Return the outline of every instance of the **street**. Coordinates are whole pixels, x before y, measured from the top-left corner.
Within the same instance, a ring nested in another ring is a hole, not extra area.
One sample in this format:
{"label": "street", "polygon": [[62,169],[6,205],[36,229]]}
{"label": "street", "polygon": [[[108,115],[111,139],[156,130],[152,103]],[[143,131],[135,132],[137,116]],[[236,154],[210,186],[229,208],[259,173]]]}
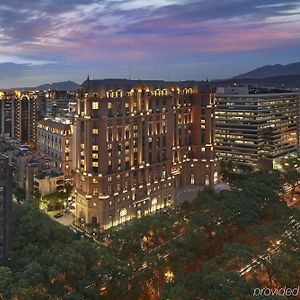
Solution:
{"label": "street", "polygon": [[63,217],[57,218],[52,217],[52,220],[53,219],[61,224],[66,226],[70,226],[73,222],[74,217],[72,213],[71,212],[69,213],[64,213]]}

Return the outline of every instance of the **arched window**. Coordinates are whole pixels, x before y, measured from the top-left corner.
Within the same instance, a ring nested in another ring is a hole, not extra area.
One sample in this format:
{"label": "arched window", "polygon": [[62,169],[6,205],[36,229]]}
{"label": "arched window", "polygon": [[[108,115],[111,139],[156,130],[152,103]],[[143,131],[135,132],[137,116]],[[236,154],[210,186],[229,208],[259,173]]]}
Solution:
{"label": "arched window", "polygon": [[123,96],[123,92],[121,90],[117,90],[116,93],[116,97],[122,97]]}
{"label": "arched window", "polygon": [[155,90],[155,94],[154,92],[155,96],[160,96],[161,95],[161,91],[162,90],[159,89]]}
{"label": "arched window", "polygon": [[120,212],[120,223],[124,223],[126,221],[127,217],[127,212],[128,214],[127,209],[123,208]]}
{"label": "arched window", "polygon": [[114,92],[111,90],[107,91],[106,94],[107,98],[113,98],[114,96]]}
{"label": "arched window", "polygon": [[151,202],[151,208],[150,209],[151,213],[156,211],[157,210],[157,206],[158,202],[157,198],[153,198]]}
{"label": "arched window", "polygon": [[206,186],[210,185],[210,182],[209,175],[206,175],[205,178],[205,184]]}
{"label": "arched window", "polygon": [[219,179],[218,177],[218,173],[216,170],[214,173],[214,184],[218,183]]}
{"label": "arched window", "polygon": [[96,225],[98,222],[97,221],[97,217],[93,216],[95,217],[92,217],[92,224]]}

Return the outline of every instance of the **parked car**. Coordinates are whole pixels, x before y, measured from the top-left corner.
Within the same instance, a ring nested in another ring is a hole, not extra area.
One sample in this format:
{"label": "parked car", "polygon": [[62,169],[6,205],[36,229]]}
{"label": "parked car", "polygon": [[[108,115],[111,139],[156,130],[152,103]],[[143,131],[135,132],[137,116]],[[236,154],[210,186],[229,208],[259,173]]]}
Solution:
{"label": "parked car", "polygon": [[63,216],[63,213],[61,212],[58,213],[53,216],[55,218],[59,218]]}

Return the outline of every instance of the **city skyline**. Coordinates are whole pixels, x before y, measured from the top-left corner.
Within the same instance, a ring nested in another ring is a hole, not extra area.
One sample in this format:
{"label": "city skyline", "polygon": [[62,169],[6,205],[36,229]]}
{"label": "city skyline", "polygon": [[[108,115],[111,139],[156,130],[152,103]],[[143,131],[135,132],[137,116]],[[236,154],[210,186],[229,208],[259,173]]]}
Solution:
{"label": "city skyline", "polygon": [[155,78],[172,80],[226,78],[245,72],[262,65],[279,63],[286,64],[299,60],[300,40],[299,25],[300,1],[285,2],[280,0],[263,1],[259,0],[252,1],[244,0],[213,3],[207,0],[198,2],[189,0],[183,1],[174,0],[152,1],[85,1],[81,0],[60,2],[52,0],[45,1],[37,0],[28,3],[19,0],[9,1],[3,0],[0,7],[0,89],[19,86],[32,86],[48,82],[71,80],[81,83],[89,73],[93,78],[123,77],[121,78],[146,79]]}

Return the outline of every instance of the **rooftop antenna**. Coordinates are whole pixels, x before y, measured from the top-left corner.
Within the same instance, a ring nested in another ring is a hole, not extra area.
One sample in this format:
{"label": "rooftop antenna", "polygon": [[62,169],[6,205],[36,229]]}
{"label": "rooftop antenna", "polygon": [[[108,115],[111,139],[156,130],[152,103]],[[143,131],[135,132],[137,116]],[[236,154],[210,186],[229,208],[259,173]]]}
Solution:
{"label": "rooftop antenna", "polygon": [[90,75],[88,75],[87,80],[87,89],[89,92],[90,88]]}
{"label": "rooftop antenna", "polygon": [[169,71],[168,77],[168,81],[170,81],[171,77],[171,73]]}

